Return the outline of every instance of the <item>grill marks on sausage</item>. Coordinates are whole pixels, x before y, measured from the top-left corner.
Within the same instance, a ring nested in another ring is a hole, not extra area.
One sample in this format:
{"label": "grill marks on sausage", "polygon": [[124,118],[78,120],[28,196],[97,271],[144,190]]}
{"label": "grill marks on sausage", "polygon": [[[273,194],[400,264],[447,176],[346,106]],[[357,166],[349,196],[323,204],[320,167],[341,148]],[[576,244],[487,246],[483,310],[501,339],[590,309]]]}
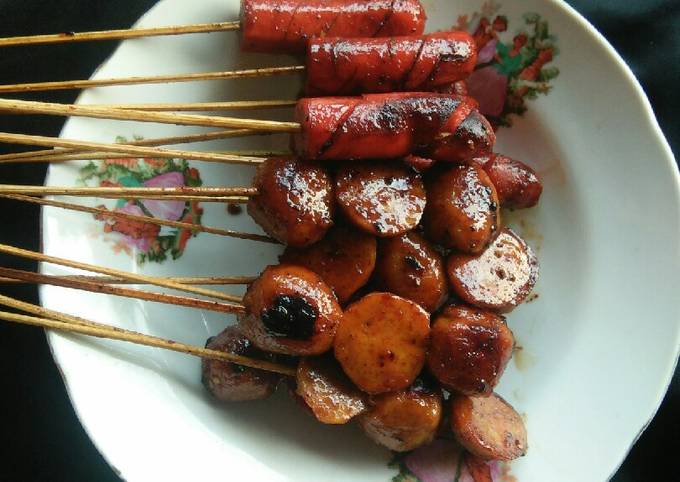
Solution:
{"label": "grill marks on sausage", "polygon": [[318,317],[318,312],[303,298],[298,296],[284,295],[280,295],[274,299],[271,306],[264,310],[261,316],[264,325],[271,334],[278,336],[282,336],[304,340],[309,339],[314,333],[314,329],[315,323]]}
{"label": "grill marks on sausage", "polygon": [[370,36],[375,37],[380,36],[380,33],[390,18],[394,15],[395,9],[395,4],[396,0],[391,0],[390,6],[384,16],[382,20],[379,22],[378,27],[375,32]]}

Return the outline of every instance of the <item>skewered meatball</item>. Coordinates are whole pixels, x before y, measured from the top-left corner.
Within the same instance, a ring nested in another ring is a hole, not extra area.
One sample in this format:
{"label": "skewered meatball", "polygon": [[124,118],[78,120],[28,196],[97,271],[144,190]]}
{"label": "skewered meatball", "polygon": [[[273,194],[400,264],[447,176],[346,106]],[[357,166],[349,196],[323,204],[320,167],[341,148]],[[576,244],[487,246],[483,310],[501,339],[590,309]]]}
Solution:
{"label": "skewered meatball", "polygon": [[491,312],[460,306],[449,306],[435,320],[432,326],[430,351],[428,357],[428,368],[444,387],[451,391],[471,395],[488,396],[496,385],[512,355],[514,344],[514,337],[503,318]]}
{"label": "skewered meatball", "polygon": [[267,234],[285,244],[293,246],[307,246],[321,239],[333,224],[333,187],[331,178],[327,171],[314,163],[282,158],[269,158],[258,167],[253,184],[258,190],[258,194],[250,199],[247,206],[249,215],[258,223]]}
{"label": "skewered meatball", "polygon": [[[207,390],[217,399],[223,401],[246,401],[266,398],[274,392],[281,376],[275,373],[246,367],[233,363],[209,359],[202,359],[202,381]],[[271,355],[258,350],[240,331],[237,326],[229,326],[217,336],[209,338],[206,344],[206,348],[244,356],[271,360]]]}
{"label": "skewered meatball", "polygon": [[290,265],[269,266],[254,283],[250,285],[244,297],[245,314],[239,317],[240,326],[244,334],[260,349],[272,352],[293,355],[317,355],[329,350],[332,345],[338,323],[342,317],[342,312],[332,291],[319,276],[306,268]]}

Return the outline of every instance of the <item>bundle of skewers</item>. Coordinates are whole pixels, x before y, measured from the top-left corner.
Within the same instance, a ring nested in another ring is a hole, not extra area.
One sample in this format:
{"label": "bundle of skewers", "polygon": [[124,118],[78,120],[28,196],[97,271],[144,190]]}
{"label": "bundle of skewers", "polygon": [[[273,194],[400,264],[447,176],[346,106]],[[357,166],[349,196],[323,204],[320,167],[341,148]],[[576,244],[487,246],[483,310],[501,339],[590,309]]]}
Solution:
{"label": "bundle of skewers", "polygon": [[[243,51],[303,54],[305,65],[185,75],[39,83],[0,86],[1,93],[305,73],[305,96],[296,100],[170,104],[68,105],[0,98],[0,111],[124,120],[219,128],[209,133],[111,144],[0,132],[0,141],[49,148],[0,156],[0,163],[57,162],[147,157],[256,165],[252,185],[244,187],[158,188],[20,186],[0,185],[0,197],[93,214],[114,224],[122,218],[139,226],[157,225],[284,245],[279,264],[267,267],[258,277],[160,278],[92,265],[0,244],[0,252],[96,273],[92,276],[51,276],[0,267],[0,281],[47,284],[237,315],[238,322],[208,340],[205,349],[105,325],[1,296],[0,303],[29,314],[0,313],[3,320],[164,348],[202,357],[202,383],[215,398],[229,403],[269,397],[285,377],[295,399],[323,424],[344,424],[355,418],[370,438],[398,453],[412,450],[440,437],[454,437],[467,452],[478,482],[485,479],[484,461],[516,459],[527,451],[526,431],[520,415],[493,391],[513,354],[514,337],[503,316],[525,301],[538,277],[537,257],[516,232],[502,226],[501,208],[518,209],[536,206],[543,188],[535,172],[526,164],[494,152],[495,131],[466,90],[465,80],[475,68],[478,48],[472,35],[459,31],[424,34],[425,13],[418,0],[284,0],[242,0],[241,21],[190,26],[0,39],[0,46],[127,38],[240,29]],[[248,233],[91,207],[46,197],[52,196],[242,203],[265,234]],[[170,149],[164,145],[289,132],[291,151],[272,152],[254,151],[208,152]],[[294,107],[294,121],[278,121],[186,113],[192,111],[280,108]],[[205,285],[246,284],[244,297],[222,293]],[[157,286],[186,293],[177,295],[132,288],[128,284]]]}

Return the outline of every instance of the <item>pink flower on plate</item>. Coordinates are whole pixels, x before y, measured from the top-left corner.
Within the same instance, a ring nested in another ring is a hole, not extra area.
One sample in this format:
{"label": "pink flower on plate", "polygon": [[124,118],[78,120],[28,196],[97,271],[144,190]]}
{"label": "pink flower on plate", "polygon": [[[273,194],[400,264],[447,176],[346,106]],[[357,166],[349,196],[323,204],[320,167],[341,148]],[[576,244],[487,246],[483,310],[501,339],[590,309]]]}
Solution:
{"label": "pink flower on plate", "polygon": [[404,462],[407,468],[422,482],[450,482],[454,480],[456,476],[462,454],[460,447],[457,443],[449,440],[436,440],[431,443],[415,450],[409,454],[404,458]]}
{"label": "pink flower on plate", "polygon": [[[137,236],[131,236],[120,231],[128,231],[120,228],[114,230],[120,233],[123,237],[124,241],[128,246],[133,247],[140,251],[145,253],[149,251],[151,247],[151,244],[157,234],[157,231],[153,225],[147,225],[152,228],[150,233],[147,233],[136,232]],[[116,209],[116,211],[139,216],[144,216],[146,215],[140,207],[132,203],[128,203],[120,209]],[[140,222],[128,222],[124,224],[130,224],[134,223],[139,226]],[[120,220],[124,222],[126,220]]]}
{"label": "pink flower on plate", "polygon": [[[144,206],[154,217],[172,221],[176,221],[180,219],[185,209],[185,201],[142,200],[141,202]],[[159,175],[144,182],[144,187],[182,187],[185,185],[184,180],[184,174],[174,171]]]}
{"label": "pink flower on plate", "polygon": [[496,53],[497,39],[490,40],[486,45],[479,50],[478,54],[477,65],[487,63],[493,60]]}
{"label": "pink flower on plate", "polygon": [[469,95],[476,99],[479,103],[479,109],[481,113],[488,116],[497,117],[501,116],[507,97],[508,77],[500,73],[492,66],[488,66],[473,72],[467,80],[468,89]]}

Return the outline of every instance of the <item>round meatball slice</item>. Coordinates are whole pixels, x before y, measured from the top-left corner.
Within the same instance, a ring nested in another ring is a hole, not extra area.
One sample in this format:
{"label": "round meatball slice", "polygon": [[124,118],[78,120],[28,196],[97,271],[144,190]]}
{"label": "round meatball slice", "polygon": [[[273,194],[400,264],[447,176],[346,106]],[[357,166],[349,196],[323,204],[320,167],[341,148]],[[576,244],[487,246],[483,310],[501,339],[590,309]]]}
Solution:
{"label": "round meatball slice", "polygon": [[[267,398],[274,392],[280,379],[280,375],[262,370],[246,367],[238,364],[203,358],[202,363],[202,383],[215,398],[221,401],[247,401]],[[240,331],[237,326],[229,326],[217,336],[209,338],[206,344],[206,348],[238,355],[272,361],[272,355],[257,349]]]}
{"label": "round meatball slice", "polygon": [[390,292],[416,302],[429,312],[435,311],[444,301],[448,293],[446,274],[442,257],[424,237],[415,232],[410,232],[398,237],[381,239],[379,243],[378,258],[375,273],[376,281],[384,291]]}
{"label": "round meatball slice", "polygon": [[296,379],[296,393],[302,398],[306,405],[320,422],[328,424],[344,424],[367,409],[366,395],[362,392],[349,380],[333,357],[324,355],[320,357],[303,357],[298,365]]}
{"label": "round meatball slice", "polygon": [[370,439],[394,451],[401,452],[409,451],[432,441],[437,434],[442,416],[442,396],[440,391],[424,385],[417,380],[414,385],[403,391],[375,396],[371,398],[371,408],[357,419],[363,430]]}
{"label": "round meatball slice", "polygon": [[359,388],[368,393],[375,394],[401,390],[406,388],[412,384],[424,366],[429,339],[429,315],[423,308],[413,302],[389,293],[371,293],[348,307],[337,330],[334,346],[335,355],[347,375]]}
{"label": "round meatball slice", "polygon": [[397,236],[413,229],[419,224],[426,204],[426,196],[424,186],[420,175],[400,163],[368,163],[344,165],[336,174],[336,199],[340,208],[351,223],[368,233],[380,237]]}
{"label": "round meatball slice", "polygon": [[514,346],[514,338],[504,319],[495,313],[462,306],[449,306],[435,320],[432,326],[430,349],[427,362],[430,371],[445,388],[453,392],[478,396],[488,396],[497,384],[511,357]]}
{"label": "round meatball slice", "polygon": [[463,447],[473,454],[485,460],[498,460],[509,461],[525,455],[528,449],[526,428],[521,417],[510,404],[495,393],[488,397],[471,397],[462,395],[454,397],[451,401],[451,427],[456,438]]}
{"label": "round meatball slice", "polygon": [[303,248],[287,247],[280,259],[283,263],[293,264],[306,267],[319,275],[334,291],[340,303],[346,303],[354,293],[367,283],[374,270],[376,259],[377,242],[375,237],[348,226],[335,225],[322,240],[309,247]]}
{"label": "round meatball slice", "polygon": [[337,327],[342,317],[342,311],[332,291],[317,274],[303,267],[291,265],[268,266],[268,268],[249,287],[243,300],[246,312],[238,317],[242,332],[260,349],[272,352],[298,356],[322,354],[331,348]]}
{"label": "round meatball slice", "polygon": [[453,290],[459,298],[467,303],[482,308],[507,313],[523,302],[535,286],[539,270],[537,258],[529,246],[515,233],[509,229],[504,229],[484,252],[477,256],[451,254],[447,261],[447,272]]}
{"label": "round meatball slice", "polygon": [[258,189],[258,194],[250,198],[247,207],[249,214],[268,235],[285,244],[293,246],[307,246],[321,239],[333,224],[333,215],[334,205],[332,180],[328,172],[317,164],[286,158],[271,158],[259,165],[252,185]]}
{"label": "round meatball slice", "polygon": [[472,165],[465,165],[438,172],[431,176],[428,183],[428,200],[423,221],[426,233],[430,239],[439,244],[466,253],[474,254],[482,252],[491,242],[499,229],[500,221],[500,209],[497,193],[490,179],[480,167]]}

